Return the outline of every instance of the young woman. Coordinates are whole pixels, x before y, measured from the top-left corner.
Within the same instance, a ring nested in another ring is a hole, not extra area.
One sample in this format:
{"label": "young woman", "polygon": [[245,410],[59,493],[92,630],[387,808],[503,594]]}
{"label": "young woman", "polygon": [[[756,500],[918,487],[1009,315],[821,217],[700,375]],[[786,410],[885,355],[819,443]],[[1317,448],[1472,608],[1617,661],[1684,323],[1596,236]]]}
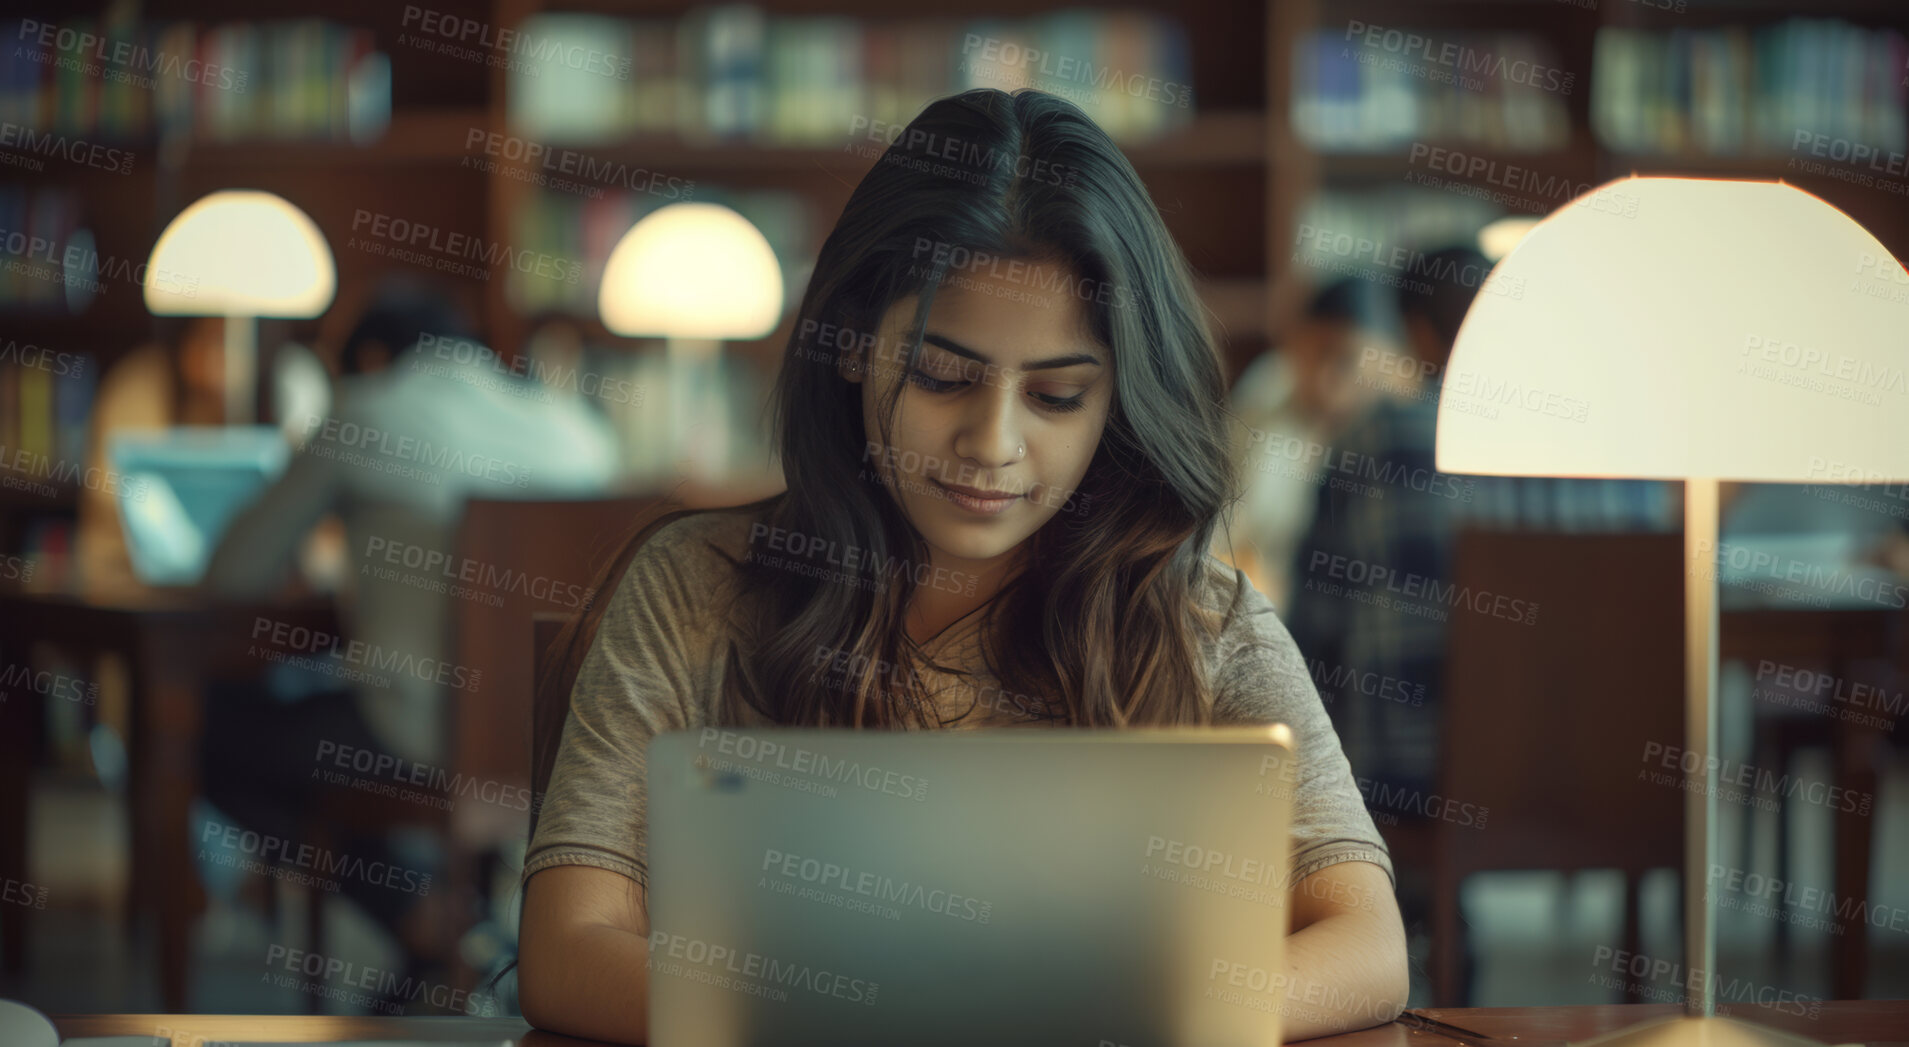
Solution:
{"label": "young woman", "polygon": [[545,1030],[641,1043],[647,1016],[645,744],[658,731],[712,725],[789,725],[915,729],[1018,725],[1102,727],[1288,722],[1304,767],[1296,793],[1287,1028],[1292,1039],[1372,1025],[1394,1018],[1407,994],[1406,957],[1388,860],[1299,653],[1265,598],[1207,554],[1216,524],[1238,483],[1227,449],[1224,376],[1185,263],[1133,169],[1107,135],[1074,105],[1042,92],[981,89],[932,103],[903,131],[856,189],[818,257],[777,382],[773,423],[788,491],[740,509],[667,515],[643,530],[604,579],[608,600],[568,636],[568,663],[547,682],[571,694],[559,752],[526,862],[519,979],[524,1016]]}

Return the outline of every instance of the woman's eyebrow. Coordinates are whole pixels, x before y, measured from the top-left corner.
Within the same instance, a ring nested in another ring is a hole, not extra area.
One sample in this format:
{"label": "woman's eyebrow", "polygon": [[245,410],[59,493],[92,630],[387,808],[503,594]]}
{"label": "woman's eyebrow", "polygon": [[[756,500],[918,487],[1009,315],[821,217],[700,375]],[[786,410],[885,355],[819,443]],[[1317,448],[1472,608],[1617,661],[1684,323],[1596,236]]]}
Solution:
{"label": "woman's eyebrow", "polygon": [[[1027,371],[1058,368],[1083,364],[1102,366],[1102,360],[1085,352],[1029,362],[1020,369]],[[993,363],[987,357],[942,334],[930,332],[923,335],[923,342],[931,343],[957,355],[988,365]]]}

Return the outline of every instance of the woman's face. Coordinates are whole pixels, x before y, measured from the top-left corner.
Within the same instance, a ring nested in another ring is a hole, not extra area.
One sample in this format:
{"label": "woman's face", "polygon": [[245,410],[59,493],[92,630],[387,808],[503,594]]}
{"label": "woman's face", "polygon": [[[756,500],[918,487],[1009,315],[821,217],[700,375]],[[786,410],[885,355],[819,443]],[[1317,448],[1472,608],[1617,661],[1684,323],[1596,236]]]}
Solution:
{"label": "woman's face", "polygon": [[[865,434],[863,470],[876,470],[928,544],[937,566],[977,568],[1013,551],[1059,511],[1079,511],[1078,487],[1098,446],[1113,400],[1112,354],[1089,333],[1087,303],[1067,290],[1083,285],[1056,263],[1002,260],[984,270],[957,271],[936,293],[925,327],[920,361],[914,373],[907,368],[907,340],[918,302],[914,296],[897,301],[885,315],[873,347],[863,346],[860,372],[842,366],[843,377],[861,384]],[[896,385],[902,386],[888,440],[882,439],[882,406]],[[962,490],[1007,494],[985,499]]]}

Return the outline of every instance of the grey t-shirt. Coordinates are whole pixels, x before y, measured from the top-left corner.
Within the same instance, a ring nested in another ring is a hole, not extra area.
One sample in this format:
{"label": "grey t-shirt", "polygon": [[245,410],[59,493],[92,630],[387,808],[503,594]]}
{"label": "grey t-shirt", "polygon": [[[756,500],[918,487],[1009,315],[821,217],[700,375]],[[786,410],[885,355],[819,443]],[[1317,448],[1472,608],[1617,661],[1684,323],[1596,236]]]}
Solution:
{"label": "grey t-shirt", "polygon": [[[645,542],[617,587],[578,673],[558,755],[522,875],[559,865],[585,865],[610,870],[647,885],[645,763],[647,742],[661,731],[717,726],[729,615],[741,587],[737,571],[711,544],[740,560],[748,553],[750,518],[741,512],[707,512],[673,521]],[[1265,597],[1249,587],[1238,612],[1218,637],[1201,641],[1218,724],[1290,724],[1299,760],[1291,826],[1294,883],[1329,865],[1358,860],[1379,864],[1391,876],[1391,864],[1300,653]],[[939,673],[926,660],[917,665],[942,720],[957,728],[1050,724],[1025,715],[1034,699],[1003,690],[984,663],[975,613],[923,645],[930,662],[960,671]],[[1223,609],[1231,597],[1234,573],[1209,557],[1211,583],[1202,595],[1209,606]],[[744,727],[771,726],[750,708]]]}

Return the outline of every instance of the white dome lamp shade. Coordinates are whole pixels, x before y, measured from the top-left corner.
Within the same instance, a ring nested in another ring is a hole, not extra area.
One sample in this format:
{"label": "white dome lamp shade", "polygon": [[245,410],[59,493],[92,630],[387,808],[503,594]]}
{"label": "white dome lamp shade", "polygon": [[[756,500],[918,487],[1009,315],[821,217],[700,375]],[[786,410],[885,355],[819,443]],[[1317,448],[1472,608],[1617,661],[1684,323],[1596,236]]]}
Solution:
{"label": "white dome lamp shade", "polygon": [[727,207],[704,201],[666,205],[640,219],[619,241],[608,258],[599,291],[598,312],[607,329],[619,336],[665,338],[668,393],[663,399],[669,459],[684,463],[692,477],[719,481],[726,473],[734,429],[742,424],[722,395],[717,358],[721,340],[756,340],[771,334],[781,322],[785,290],[779,263],[768,240],[747,218]]}
{"label": "white dome lamp shade", "polygon": [[[1437,423],[1436,467],[1447,472],[1518,476],[1642,478],[1683,481],[1685,497],[1686,754],[1700,767],[1686,788],[1685,894],[1687,970],[1713,972],[1715,928],[1706,877],[1715,860],[1717,639],[1719,481],[1867,483],[1909,481],[1909,274],[1882,244],[1844,213],[1804,190],[1779,182],[1633,176],[1608,183],[1557,210],[1520,238],[1485,280],[1462,323],[1445,373]],[[1618,1031],[1590,1042],[1602,1045],[1757,1045],[1810,1043],[1789,1033],[1716,1015],[1713,987],[1709,979],[1686,993],[1686,1016]],[[1463,405],[1483,398],[1504,405],[1488,414]]]}
{"label": "white dome lamp shade", "polygon": [[181,211],[161,233],[150,256],[143,282],[146,307],[155,315],[220,316],[226,318],[226,423],[247,424],[252,421],[256,381],[255,319],[259,317],[304,318],[319,316],[330,306],[336,291],[335,263],[325,237],[308,215],[281,197],[265,191],[227,189],[208,194]]}
{"label": "white dome lamp shade", "polygon": [[658,209],[637,222],[616,245],[607,261],[599,293],[599,311],[606,328],[619,335],[708,342],[762,338],[772,332],[780,321],[785,293],[780,266],[767,239],[745,217],[726,207],[709,203],[677,203]]}

